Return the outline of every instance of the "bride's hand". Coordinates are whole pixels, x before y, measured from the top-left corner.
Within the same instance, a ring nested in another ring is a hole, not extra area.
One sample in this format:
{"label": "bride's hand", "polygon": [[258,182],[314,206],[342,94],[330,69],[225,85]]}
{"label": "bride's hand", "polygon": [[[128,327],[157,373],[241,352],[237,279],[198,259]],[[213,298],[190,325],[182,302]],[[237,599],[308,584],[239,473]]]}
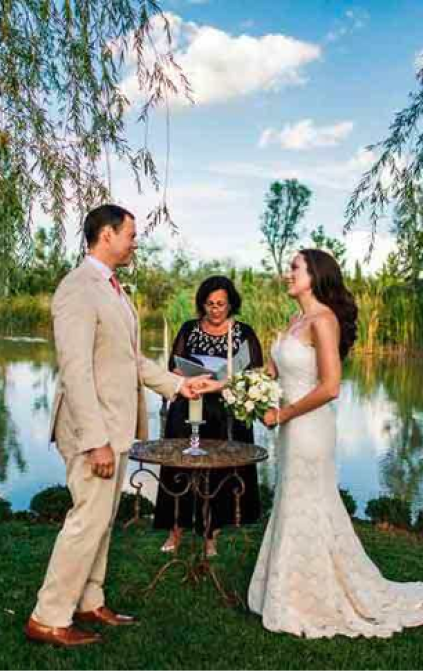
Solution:
{"label": "bride's hand", "polygon": [[268,427],[273,427],[277,425],[279,421],[279,410],[275,408],[271,408],[265,412],[263,419],[264,424]]}

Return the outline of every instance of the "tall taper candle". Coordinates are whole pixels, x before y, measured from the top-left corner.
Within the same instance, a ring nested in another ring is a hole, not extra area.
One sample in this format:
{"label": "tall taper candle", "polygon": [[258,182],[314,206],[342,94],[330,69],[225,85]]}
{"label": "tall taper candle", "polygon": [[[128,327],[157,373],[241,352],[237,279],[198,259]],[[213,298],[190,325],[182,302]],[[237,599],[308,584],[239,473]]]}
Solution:
{"label": "tall taper candle", "polygon": [[233,351],[232,336],[232,321],[230,320],[228,324],[228,337],[227,341],[228,345],[227,360],[227,374],[228,378],[231,378],[233,374],[233,356],[232,349]]}
{"label": "tall taper candle", "polygon": [[163,341],[164,363],[165,368],[168,368],[169,354],[169,334],[168,325],[167,321],[165,317],[163,317],[164,327]]}

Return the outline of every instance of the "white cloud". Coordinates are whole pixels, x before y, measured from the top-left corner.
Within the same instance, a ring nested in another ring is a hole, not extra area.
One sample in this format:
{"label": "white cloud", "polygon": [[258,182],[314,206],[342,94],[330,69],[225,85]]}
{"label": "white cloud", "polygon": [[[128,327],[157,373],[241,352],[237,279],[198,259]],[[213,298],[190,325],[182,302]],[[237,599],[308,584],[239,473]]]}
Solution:
{"label": "white cloud", "polygon": [[347,165],[349,169],[354,170],[359,169],[360,171],[368,168],[376,159],[376,153],[363,147],[358,149],[351,159],[348,160]]}
{"label": "white cloud", "polygon": [[333,161],[319,162],[313,165],[299,165],[285,164],[281,162],[254,163],[240,162],[221,162],[212,164],[209,169],[217,174],[236,177],[253,178],[259,178],[269,180],[297,179],[306,183],[339,191],[349,191],[355,184],[357,180],[362,174],[375,160],[375,154],[361,147],[350,159],[342,161]]}
{"label": "white cloud", "polygon": [[300,70],[303,66],[320,56],[319,48],[281,35],[267,35],[260,38],[255,38],[245,35],[233,37],[219,30],[210,27],[206,27],[199,30],[185,53],[180,56],[179,61],[192,83],[195,98],[198,103],[214,103],[265,90],[278,90],[283,84],[302,84],[305,80]]}
{"label": "white cloud", "polygon": [[274,129],[272,128],[267,128],[261,133],[258,145],[260,147],[258,148],[263,148],[274,142],[276,133]]}
{"label": "white cloud", "polygon": [[324,41],[329,42],[335,42],[364,28],[364,27],[370,18],[369,12],[358,8],[350,9],[346,11],[341,19],[336,21],[333,29],[328,32],[325,36]]}
{"label": "white cloud", "polygon": [[303,150],[315,147],[321,147],[334,146],[347,137],[351,132],[354,125],[352,121],[345,121],[326,126],[317,126],[312,119],[303,119],[294,124],[288,124],[280,131],[270,128],[263,131],[259,141],[259,147],[264,147],[270,144],[277,144],[284,149],[297,150]]}
{"label": "white cloud", "polygon": [[[356,261],[362,264],[370,247],[371,237],[370,232],[362,230],[354,230],[346,235],[344,241],[347,247],[347,265],[349,270],[353,271]],[[375,237],[374,248],[371,256],[369,262],[364,265],[363,269],[365,273],[371,274],[380,269],[390,253],[396,249],[395,238],[389,234],[383,233],[377,233]]]}
{"label": "white cloud", "polygon": [[[276,91],[287,85],[302,85],[306,80],[303,70],[310,63],[320,58],[322,49],[317,45],[280,34],[270,34],[259,37],[253,37],[246,35],[235,36],[213,27],[184,21],[174,14],[167,14],[171,28],[175,57],[191,84],[196,104],[215,104],[262,91]],[[122,89],[129,98],[133,100],[139,95],[136,77],[132,71],[123,82]],[[159,36],[158,49],[163,38]]]}

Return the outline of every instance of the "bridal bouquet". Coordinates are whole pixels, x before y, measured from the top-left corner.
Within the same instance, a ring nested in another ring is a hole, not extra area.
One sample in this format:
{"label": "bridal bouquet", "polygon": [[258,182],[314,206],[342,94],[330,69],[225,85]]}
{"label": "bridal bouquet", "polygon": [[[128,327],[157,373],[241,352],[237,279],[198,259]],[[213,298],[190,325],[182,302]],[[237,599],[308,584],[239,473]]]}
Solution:
{"label": "bridal bouquet", "polygon": [[245,423],[247,427],[251,427],[255,419],[263,419],[265,413],[269,408],[278,408],[283,395],[280,385],[261,369],[256,370],[248,370],[237,374],[230,379],[222,392],[227,410],[232,413],[235,418]]}

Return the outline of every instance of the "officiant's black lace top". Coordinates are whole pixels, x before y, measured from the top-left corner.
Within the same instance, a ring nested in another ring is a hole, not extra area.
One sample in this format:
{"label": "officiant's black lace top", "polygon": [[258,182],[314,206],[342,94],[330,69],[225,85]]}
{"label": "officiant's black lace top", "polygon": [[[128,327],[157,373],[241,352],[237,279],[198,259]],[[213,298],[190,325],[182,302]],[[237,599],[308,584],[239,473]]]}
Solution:
{"label": "officiant's black lace top", "polygon": [[[224,334],[219,336],[212,335],[203,330],[201,324],[201,320],[192,320],[183,324],[174,342],[169,362],[169,370],[173,371],[176,367],[174,356],[178,356],[195,361],[195,355],[203,355],[227,358],[228,350],[228,335]],[[233,355],[236,355],[241,345],[244,341],[248,342],[250,354],[250,364],[248,368],[257,368],[263,366],[263,359],[261,347],[256,335],[252,328],[244,323],[236,321],[232,327],[232,345]]]}
{"label": "officiant's black lace top", "polygon": [[[213,336],[202,329],[201,321],[197,319],[184,323],[175,339],[169,361],[169,371],[176,369],[175,356],[196,361],[196,355],[227,358],[228,348],[228,335]],[[203,418],[205,422],[200,428],[200,436],[204,438],[227,439],[227,415],[220,392],[204,395],[203,410]],[[238,470],[245,483],[246,490],[241,502],[242,523],[254,522],[260,514],[260,506],[256,466],[252,465]],[[263,357],[260,343],[253,329],[247,324],[235,321],[232,327],[232,349],[235,356],[244,341],[248,342],[250,357],[249,369],[263,366]],[[165,438],[189,437],[191,432],[190,426],[186,421],[188,417],[188,401],[179,395],[169,407],[165,431]],[[233,523],[233,483],[228,481],[213,501],[212,520],[211,530]],[[170,529],[174,527],[174,501],[159,487],[155,517],[155,528]],[[179,526],[191,528],[193,499],[189,493],[180,498],[180,511]],[[244,423],[235,420],[233,424],[233,440],[249,443],[254,443],[253,429],[247,429]],[[175,469],[169,468],[161,468],[161,480],[169,489],[174,491],[178,489],[174,481]],[[219,469],[219,474],[210,473],[210,491],[217,487],[226,470]],[[198,530],[201,534],[201,509],[196,516]]]}

